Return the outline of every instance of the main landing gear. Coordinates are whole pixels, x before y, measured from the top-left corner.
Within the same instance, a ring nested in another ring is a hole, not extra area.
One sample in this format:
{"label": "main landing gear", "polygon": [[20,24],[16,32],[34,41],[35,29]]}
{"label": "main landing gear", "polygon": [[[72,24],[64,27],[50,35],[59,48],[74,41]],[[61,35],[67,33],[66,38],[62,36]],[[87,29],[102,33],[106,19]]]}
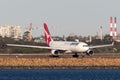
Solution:
{"label": "main landing gear", "polygon": [[60,56],[58,55],[49,55],[49,57],[51,57],[56,58]]}
{"label": "main landing gear", "polygon": [[73,57],[78,58],[79,56],[76,52],[73,56]]}

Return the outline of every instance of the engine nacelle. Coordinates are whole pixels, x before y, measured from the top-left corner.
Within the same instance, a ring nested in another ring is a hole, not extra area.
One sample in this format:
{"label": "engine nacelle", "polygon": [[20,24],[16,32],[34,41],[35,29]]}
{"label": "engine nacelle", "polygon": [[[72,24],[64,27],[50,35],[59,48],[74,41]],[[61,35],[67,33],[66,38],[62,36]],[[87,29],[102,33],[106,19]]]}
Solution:
{"label": "engine nacelle", "polygon": [[90,56],[91,54],[92,56],[94,52],[91,50],[89,50],[85,53]]}
{"label": "engine nacelle", "polygon": [[54,55],[58,55],[59,53],[59,51],[57,50],[53,50],[50,52]]}

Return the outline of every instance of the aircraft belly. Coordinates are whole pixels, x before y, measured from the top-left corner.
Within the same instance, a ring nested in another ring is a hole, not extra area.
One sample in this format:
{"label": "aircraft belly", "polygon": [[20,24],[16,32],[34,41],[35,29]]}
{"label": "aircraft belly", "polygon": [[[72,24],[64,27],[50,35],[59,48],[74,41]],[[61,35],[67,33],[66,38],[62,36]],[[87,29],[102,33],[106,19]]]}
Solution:
{"label": "aircraft belly", "polygon": [[72,47],[71,50],[72,52],[76,52],[81,53],[86,51],[87,50],[82,48],[78,47],[80,48],[76,47]]}
{"label": "aircraft belly", "polygon": [[71,50],[73,52],[79,52],[76,47],[73,46],[68,49]]}

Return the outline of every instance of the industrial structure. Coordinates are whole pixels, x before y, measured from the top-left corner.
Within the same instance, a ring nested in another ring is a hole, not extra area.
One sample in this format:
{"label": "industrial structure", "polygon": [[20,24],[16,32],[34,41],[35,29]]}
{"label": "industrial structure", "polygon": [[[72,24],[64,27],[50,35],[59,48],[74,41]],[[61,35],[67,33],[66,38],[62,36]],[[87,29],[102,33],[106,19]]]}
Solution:
{"label": "industrial structure", "polygon": [[116,21],[116,17],[114,17],[114,28],[113,25],[113,21],[111,16],[110,19],[110,36],[114,38],[118,37],[117,36],[117,32]]}
{"label": "industrial structure", "polygon": [[103,40],[103,33],[102,26],[100,26],[100,39]]}
{"label": "industrial structure", "polygon": [[22,30],[20,26],[12,25],[6,25],[4,26],[0,26],[0,36],[4,38],[4,37],[8,37],[16,39],[22,39]]}
{"label": "industrial structure", "polygon": [[26,41],[31,41],[33,37],[32,34],[33,30],[32,23],[31,24],[30,22],[29,31],[24,32],[23,39]]}

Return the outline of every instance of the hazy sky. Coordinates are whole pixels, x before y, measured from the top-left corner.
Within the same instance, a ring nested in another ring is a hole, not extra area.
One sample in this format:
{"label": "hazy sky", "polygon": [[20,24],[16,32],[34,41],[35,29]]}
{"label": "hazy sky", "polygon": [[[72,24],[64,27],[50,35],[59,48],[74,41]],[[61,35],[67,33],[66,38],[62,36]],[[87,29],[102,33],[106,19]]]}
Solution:
{"label": "hazy sky", "polygon": [[[68,34],[73,33],[76,35],[81,35],[85,36],[90,35],[96,35],[97,32],[99,32],[99,26],[103,26],[103,32],[104,34],[109,33],[109,19],[111,16],[114,17],[116,16],[117,17],[117,21],[118,33],[120,30],[120,8],[120,0],[0,0],[0,25],[5,25],[5,24],[9,25],[13,24],[22,26],[23,28],[28,27],[31,22],[33,23],[33,26],[42,27],[44,22],[46,22],[48,25],[50,29],[51,34],[55,36],[70,35]],[[38,30],[34,30],[33,32],[34,36],[39,36],[43,34],[43,29],[39,28]]]}

